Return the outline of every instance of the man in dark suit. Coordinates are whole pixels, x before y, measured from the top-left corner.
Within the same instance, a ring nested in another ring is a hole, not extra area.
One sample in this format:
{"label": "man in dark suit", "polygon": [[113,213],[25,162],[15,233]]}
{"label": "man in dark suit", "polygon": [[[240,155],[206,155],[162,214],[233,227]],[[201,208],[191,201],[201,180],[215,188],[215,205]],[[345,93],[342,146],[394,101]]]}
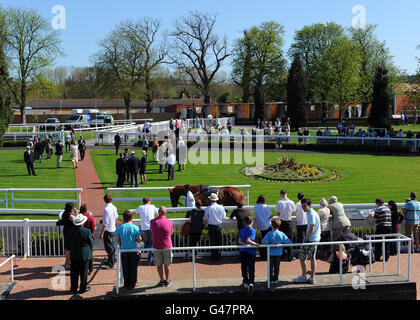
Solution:
{"label": "man in dark suit", "polygon": [[130,156],[129,149],[127,146],[124,150],[124,157],[126,160],[125,165],[126,163],[126,168],[125,173],[126,171],[126,176],[125,181],[129,184],[131,184],[130,178],[130,174],[128,168],[128,159]]}
{"label": "man in dark suit", "polygon": [[71,293],[77,293],[78,282],[80,276],[80,290],[78,293],[83,293],[88,291],[91,289],[87,285],[88,272],[90,259],[92,259],[92,254],[93,240],[91,231],[83,226],[87,220],[87,216],[80,214],[75,217],[74,222],[75,227],[71,231],[71,248],[70,252],[71,268],[70,274],[71,278]]}
{"label": "man in dark suit", "polygon": [[138,187],[138,176],[140,163],[140,159],[139,158],[135,156],[135,152],[133,151],[132,150],[131,155],[127,161],[128,171],[129,169],[131,183],[131,187]]}
{"label": "man in dark suit", "polygon": [[80,139],[78,141],[78,148],[80,153],[81,161],[83,161],[85,156],[86,146],[86,142],[83,137],[84,136],[80,136]]}
{"label": "man in dark suit", "polygon": [[119,148],[121,144],[121,138],[118,132],[117,135],[114,136],[114,143],[116,151],[116,155],[118,155]]}
{"label": "man in dark suit", "polygon": [[33,164],[35,160],[35,156],[34,151],[29,147],[31,146],[27,146],[27,149],[24,154],[24,160],[26,164],[29,177],[30,176],[32,172],[32,175],[37,176],[34,170],[34,168]]}
{"label": "man in dark suit", "polygon": [[117,188],[122,187],[125,181],[126,170],[127,166],[127,161],[123,153],[120,153],[120,159],[119,157],[116,161],[116,173],[118,176],[117,184]]}
{"label": "man in dark suit", "polygon": [[35,147],[34,147],[37,153],[39,159],[41,163],[43,162],[44,158],[45,142],[41,140],[39,140],[35,145]]}

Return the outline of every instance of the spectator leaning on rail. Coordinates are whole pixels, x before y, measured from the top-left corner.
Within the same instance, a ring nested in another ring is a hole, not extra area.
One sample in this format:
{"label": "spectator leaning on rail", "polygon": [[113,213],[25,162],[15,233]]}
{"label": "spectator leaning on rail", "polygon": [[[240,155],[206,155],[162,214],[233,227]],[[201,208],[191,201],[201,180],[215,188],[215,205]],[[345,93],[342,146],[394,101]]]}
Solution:
{"label": "spectator leaning on rail", "polygon": [[333,239],[336,240],[342,233],[346,233],[350,232],[351,224],[350,220],[348,218],[345,213],[342,203],[338,202],[338,200],[336,196],[332,196],[329,200],[330,205],[328,207],[330,210],[332,215],[333,233]]}
{"label": "spectator leaning on rail", "polygon": [[[152,248],[153,242],[153,238],[151,229],[150,224],[151,220],[158,216],[158,210],[151,202],[151,198],[145,197],[143,200],[143,205],[139,206],[135,211],[135,214],[139,214],[140,218],[140,224],[142,236],[144,244],[144,248]],[[150,250],[147,255],[147,263],[149,266],[152,265],[153,258],[153,254]]]}
{"label": "spectator leaning on rail", "polygon": [[262,244],[275,244],[278,246],[270,248],[270,280],[272,284],[276,284],[280,281],[278,279],[280,266],[280,262],[282,258],[283,250],[280,246],[280,244],[286,244],[290,243],[290,239],[282,232],[278,230],[282,222],[277,218],[273,218],[271,221],[272,231],[268,232],[262,240]]}
{"label": "spectator leaning on rail", "polygon": [[[395,201],[391,200],[390,200],[387,205],[388,207],[391,211],[391,216],[392,224],[391,233],[399,233],[400,231],[400,225],[404,220],[404,215],[398,209],[398,207]],[[391,242],[390,247],[390,255],[396,255],[397,253],[397,243],[395,242]]]}
{"label": "spectator leaning on rail", "polygon": [[[322,198],[320,201],[320,209],[318,210],[318,214],[320,219],[321,227],[321,242],[329,242],[331,237],[330,233],[329,224],[330,214],[330,210],[328,207],[328,203],[326,199]],[[327,259],[330,246],[320,246],[319,250],[321,259]]]}
{"label": "spectator leaning on rail", "polygon": [[[169,278],[170,268],[169,268],[172,261],[173,254],[171,249],[172,247],[172,241],[171,237],[173,233],[173,225],[172,221],[166,218],[166,207],[161,206],[158,212],[159,214],[157,218],[151,220],[150,224],[150,228],[152,232],[153,236],[153,248],[156,249],[154,253],[154,263],[157,268],[158,274],[160,279],[159,286],[168,286],[171,284],[171,280]],[[164,277],[164,270],[165,272],[165,280]]]}
{"label": "spectator leaning on rail", "polygon": [[[291,218],[292,214],[296,211],[296,207],[293,201],[288,199],[286,190],[281,190],[280,194],[282,199],[278,201],[276,205],[276,211],[280,220],[281,220],[281,225],[279,230],[286,234],[286,235],[292,242],[293,236],[293,230]],[[292,260],[290,248],[285,248],[283,256],[287,258],[286,260]]]}
{"label": "spectator leaning on rail", "polygon": [[410,195],[410,199],[403,207],[403,211],[405,218],[405,233],[407,237],[414,239],[411,243],[411,249],[414,253],[414,242],[416,246],[416,250],[418,253],[420,248],[419,246],[419,242],[418,227],[420,223],[420,203],[417,199],[417,193],[413,191]]}
{"label": "spectator leaning on rail", "polygon": [[118,212],[116,207],[112,203],[112,194],[108,194],[104,196],[104,200],[106,204],[103,213],[102,226],[102,230],[99,239],[103,239],[104,243],[105,250],[107,254],[107,262],[105,262],[104,268],[109,269],[113,269],[115,262],[115,242],[114,242],[116,227],[116,223],[118,219]]}
{"label": "spectator leaning on rail", "polygon": [[[115,233],[117,243],[122,250],[137,250],[137,245],[136,243],[141,241],[141,233],[139,227],[133,224],[132,221],[134,213],[133,211],[128,210],[123,213],[123,223],[118,226]],[[121,260],[123,273],[124,283],[124,288],[130,290],[134,289],[137,285],[138,256],[138,252],[121,252]]]}
{"label": "spectator leaning on rail", "polygon": [[303,210],[301,204],[301,200],[304,199],[304,194],[300,192],[297,195],[299,201],[295,204],[296,210],[296,223],[297,239],[297,243],[302,243],[304,239],[306,234],[307,224],[306,214]]}
{"label": "spectator leaning on rail", "polygon": [[[268,232],[271,231],[271,219],[274,217],[270,209],[266,204],[266,198],[264,195],[260,195],[257,200],[257,202],[254,206],[254,213],[258,228],[261,233],[261,239],[263,239]],[[267,248],[260,248],[260,257],[263,261],[267,259]]]}
{"label": "spectator leaning on rail", "polygon": [[[299,253],[299,257],[301,264],[302,274],[293,280],[298,283],[305,283],[314,284],[315,282],[314,275],[315,277],[316,261],[316,255],[317,245],[310,245],[306,246],[302,246]],[[303,243],[315,243],[320,241],[321,230],[320,221],[319,217],[315,210],[311,208],[311,199],[303,199],[301,202],[303,210],[307,215],[307,230],[305,238]],[[310,276],[307,280],[306,275],[307,271],[306,266],[306,260],[311,260],[311,271]]]}
{"label": "spectator leaning on rail", "polygon": [[232,219],[236,218],[237,222],[237,227],[238,231],[236,240],[238,241],[239,239],[239,231],[246,226],[244,222],[244,218],[247,216],[250,216],[250,214],[249,210],[243,208],[242,202],[237,204],[237,209],[233,210],[233,211],[230,216],[230,219]]}
{"label": "spectator leaning on rail", "polygon": [[89,262],[92,258],[92,253],[93,241],[91,231],[82,226],[86,223],[88,217],[82,214],[78,214],[74,220],[74,226],[71,230],[71,250],[70,254],[71,260],[71,292],[76,294],[78,286],[78,280],[80,276],[80,289],[79,293],[83,293],[88,291],[91,289],[87,285],[87,281],[89,265]]}
{"label": "spectator leaning on rail", "polygon": [[[243,280],[243,286],[248,290],[248,294],[253,294],[255,274],[256,248],[241,248],[240,251],[241,268]],[[255,245],[259,247],[261,246],[255,242],[256,232],[252,227],[253,223],[253,218],[249,216],[244,218],[244,222],[246,226],[240,231],[239,236],[239,245]]]}
{"label": "spectator leaning on rail", "polygon": [[187,212],[186,217],[188,220],[189,218],[190,226],[189,233],[191,240],[191,246],[197,246],[198,242],[199,242],[201,237],[202,231],[204,228],[204,210],[201,209],[201,202],[202,201],[198,200],[194,202],[195,206],[197,207]]}
{"label": "spectator leaning on rail", "polygon": [[[215,193],[212,193],[210,197],[211,204],[206,208],[205,213],[205,218],[207,222],[208,226],[208,230],[210,241],[210,246],[220,246],[222,243],[222,236],[221,232],[222,228],[223,220],[226,219],[226,213],[223,207],[216,202],[220,199]],[[220,249],[211,249],[211,260],[217,260],[221,258]]]}
{"label": "spectator leaning on rail", "polygon": [[[375,202],[377,207],[374,213],[374,219],[376,226],[375,234],[379,235],[384,234],[391,234],[392,223],[391,212],[389,208],[385,205],[384,199],[378,197]],[[382,255],[383,251],[382,247],[382,243],[375,243],[375,260],[379,262]],[[390,252],[390,243],[385,243],[385,258],[384,256],[386,262],[389,258]],[[376,238],[376,240],[380,240],[380,238]]]}

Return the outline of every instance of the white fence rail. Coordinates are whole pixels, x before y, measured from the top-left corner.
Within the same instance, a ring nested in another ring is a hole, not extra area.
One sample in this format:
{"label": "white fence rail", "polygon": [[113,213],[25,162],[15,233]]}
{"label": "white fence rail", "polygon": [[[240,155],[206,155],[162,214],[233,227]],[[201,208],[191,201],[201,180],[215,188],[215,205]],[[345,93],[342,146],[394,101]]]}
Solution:
{"label": "white fence rail", "polygon": [[[284,248],[297,246],[302,247],[315,245],[360,244],[368,243],[371,249],[373,243],[382,243],[383,253],[385,256],[385,244],[395,242],[397,243],[398,267],[398,275],[401,276],[400,264],[400,256],[401,242],[408,242],[409,246],[411,245],[411,239],[400,234],[391,234],[386,235],[372,235],[372,237],[380,237],[383,239],[375,240],[370,239],[361,241],[333,241],[329,242],[307,243],[281,244],[280,247]],[[193,281],[193,291],[196,291],[196,251],[205,249],[238,250],[241,248],[258,248],[255,246],[249,245],[215,246],[203,247],[199,246],[195,247],[176,247],[175,244],[171,250],[171,252],[180,250],[189,252],[190,250],[192,253],[193,273],[192,277]],[[155,249],[144,249],[146,248],[131,250],[123,250],[118,247],[117,250],[117,268],[116,293],[119,294],[120,286],[123,278],[122,274],[121,253],[132,252],[152,252],[157,250]],[[267,248],[267,287],[269,290],[271,284],[270,273],[271,273],[270,266],[270,248],[277,247],[277,245],[262,245],[263,248]],[[339,268],[339,281],[341,287],[343,284],[343,275],[342,252],[340,249]],[[409,251],[408,256],[407,279],[408,283],[411,279],[411,251]],[[369,268],[370,273],[372,270],[372,262],[370,259]],[[383,259],[383,273],[385,273],[385,259]],[[394,235],[395,239],[385,239],[385,237],[389,237]]]}
{"label": "white fence rail", "polygon": [[2,267],[9,262],[10,262],[11,281],[12,283],[14,280],[14,267],[13,260],[14,260],[16,256],[14,255],[11,256],[0,264],[0,268]]}
{"label": "white fence rail", "polygon": [[[109,188],[107,189],[110,194],[112,194],[112,192],[118,192],[137,191],[141,192],[146,191],[168,191],[169,188],[175,188],[173,187],[139,187],[135,188]],[[232,185],[228,187],[232,187],[240,189],[246,189],[246,195],[247,203],[249,206],[249,191],[251,187],[251,185]],[[113,201],[118,202],[142,201],[143,201],[144,196],[139,198],[113,198]],[[170,201],[171,199],[167,197],[149,197],[154,201]],[[218,188],[225,187],[227,186],[209,186],[209,188]],[[180,211],[185,211],[183,210],[177,210]]]}
{"label": "white fence rail", "polygon": [[[4,203],[6,208],[8,208],[8,193],[12,194],[11,195],[11,208],[13,209],[16,203],[65,203],[70,202],[77,203],[79,208],[82,201],[82,196],[83,188],[61,188],[47,189],[49,188],[41,189],[14,188],[10,188],[8,189],[0,189],[0,192],[5,192],[5,200],[0,200],[0,203]],[[16,198],[14,194],[18,192],[19,193],[23,192],[26,193],[49,192],[77,192],[77,199],[34,199]]]}

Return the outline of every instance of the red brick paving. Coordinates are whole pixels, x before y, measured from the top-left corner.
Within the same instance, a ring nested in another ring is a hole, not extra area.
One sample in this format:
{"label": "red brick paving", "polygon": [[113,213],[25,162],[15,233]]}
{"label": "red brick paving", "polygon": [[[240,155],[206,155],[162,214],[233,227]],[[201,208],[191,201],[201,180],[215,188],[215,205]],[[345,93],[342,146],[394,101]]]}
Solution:
{"label": "red brick paving", "polygon": [[[15,270],[15,279],[17,283],[8,300],[68,300],[74,297],[65,290],[54,290],[52,284],[54,277],[58,274],[52,272],[52,268],[64,264],[64,258],[29,258],[25,260],[18,260]],[[116,270],[103,270],[98,268],[106,256],[105,251],[95,251],[94,260],[94,271],[89,278],[89,284],[92,290],[80,296],[85,299],[106,299],[108,294],[112,292],[116,281]],[[206,279],[241,278],[240,264],[237,257],[224,257],[221,262],[215,263],[207,257],[199,257],[196,269],[197,279]],[[171,268],[170,277],[174,282],[178,279],[191,279],[192,287],[192,262],[187,262],[182,258],[176,258]],[[139,287],[143,286],[142,281],[158,281],[156,267],[144,265],[145,258],[139,268],[138,273]],[[299,261],[281,263],[280,271],[281,275],[300,275],[300,266]],[[420,267],[420,253],[412,255],[411,280],[420,284],[420,275],[418,271]],[[393,256],[386,264],[386,273],[397,273],[397,257]],[[266,262],[257,261],[256,266],[256,277],[266,277]],[[4,266],[0,273],[0,282],[9,281],[10,273],[10,266]],[[401,259],[401,275],[407,276],[407,254],[402,254]],[[317,261],[317,273],[328,272],[329,265],[325,262]],[[382,263],[378,262],[373,265],[373,272],[382,272]],[[66,271],[66,287],[68,291],[70,281],[69,272]]]}

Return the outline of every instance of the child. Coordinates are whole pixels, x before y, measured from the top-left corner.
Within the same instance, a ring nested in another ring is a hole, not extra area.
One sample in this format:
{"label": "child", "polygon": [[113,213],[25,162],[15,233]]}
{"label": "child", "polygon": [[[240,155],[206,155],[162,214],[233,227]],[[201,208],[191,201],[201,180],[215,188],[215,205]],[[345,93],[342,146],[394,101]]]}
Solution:
{"label": "child", "polygon": [[282,222],[277,218],[271,219],[272,231],[268,232],[262,241],[262,243],[267,244],[277,244],[277,247],[270,247],[270,278],[272,284],[276,284],[280,281],[278,280],[279,272],[280,262],[282,258],[283,250],[280,246],[280,244],[286,244],[290,243],[290,239],[282,232],[278,230]]}
{"label": "child", "polygon": [[[254,289],[255,269],[256,254],[257,248],[241,248],[240,253],[241,267],[243,279],[243,285],[248,291],[248,295],[252,294]],[[255,242],[256,231],[252,228],[253,222],[253,218],[247,215],[244,219],[245,227],[240,231],[239,238],[239,245],[255,245],[261,247],[260,245]]]}
{"label": "child", "polygon": [[335,247],[335,251],[332,253],[327,261],[328,263],[329,261],[330,265],[329,273],[339,273],[340,250],[341,250],[342,260],[342,272],[347,274],[349,265],[349,260],[344,244],[340,244],[340,245],[337,244],[333,247]]}

